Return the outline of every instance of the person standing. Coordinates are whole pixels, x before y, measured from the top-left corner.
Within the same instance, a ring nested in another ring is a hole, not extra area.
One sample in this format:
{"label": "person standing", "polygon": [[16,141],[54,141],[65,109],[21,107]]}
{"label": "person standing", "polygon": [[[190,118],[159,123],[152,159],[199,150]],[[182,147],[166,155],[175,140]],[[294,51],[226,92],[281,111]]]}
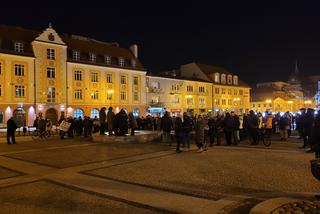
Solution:
{"label": "person standing", "polygon": [[175,136],[177,144],[176,148],[176,152],[178,153],[183,152],[180,150],[180,146],[183,140],[183,126],[182,119],[180,117],[176,117],[175,126]]}
{"label": "person standing", "polygon": [[255,115],[253,110],[250,110],[249,114],[247,118],[247,124],[249,133],[252,140],[252,145],[257,145],[258,130],[259,120],[257,116]]}
{"label": "person standing", "polygon": [[233,143],[234,145],[238,145],[238,144],[240,140],[239,132],[240,126],[240,121],[238,116],[232,111],[231,113],[232,119],[232,135]]}
{"label": "person standing", "polygon": [[100,129],[100,135],[105,135],[106,127],[106,118],[107,120],[106,111],[105,113],[106,109],[104,106],[99,112]]}
{"label": "person standing", "polygon": [[109,136],[112,136],[113,134],[114,126],[113,122],[114,123],[115,112],[114,114],[113,109],[114,108],[110,107],[108,109],[107,116],[108,132]]}
{"label": "person standing", "polygon": [[305,129],[303,130],[304,136],[304,145],[306,146],[310,146],[311,150],[307,151],[310,152],[312,151],[311,136],[312,129],[314,121],[314,109],[308,108],[304,120],[303,128]]}
{"label": "person standing", "polygon": [[15,138],[15,132],[17,128],[17,126],[13,118],[14,117],[10,117],[10,118],[7,122],[7,144],[11,144],[10,139],[11,137],[12,143],[13,144],[15,144],[16,143]]}
{"label": "person standing", "polygon": [[134,136],[135,131],[137,128],[137,123],[132,112],[130,112],[128,116],[129,120],[129,123],[131,131],[131,136]]}
{"label": "person standing", "polygon": [[119,113],[118,114],[117,113],[118,117],[116,117],[116,119],[118,123],[119,132],[118,133],[119,136],[125,136],[126,133],[127,135],[128,127],[128,117],[124,109],[121,109]]}
{"label": "person standing", "polygon": [[171,145],[170,133],[171,131],[173,126],[173,122],[171,117],[170,116],[168,111],[167,110],[161,120],[161,127],[160,125],[162,132],[163,138],[163,142],[169,144],[170,147]]}
{"label": "person standing", "polygon": [[233,120],[230,114],[230,113],[227,112],[223,121],[223,126],[225,134],[226,142],[229,147],[232,143],[232,138],[233,124]]}
{"label": "person standing", "polygon": [[190,133],[192,130],[192,121],[190,117],[188,116],[186,112],[184,112],[183,115],[183,121],[182,126],[183,130],[182,135],[183,133],[183,145],[185,145],[186,144],[188,149],[190,149]]}
{"label": "person standing", "polygon": [[208,120],[209,134],[209,143],[210,143],[209,145],[210,147],[213,146],[214,142],[214,139],[216,135],[216,120],[214,118],[213,114],[211,114]]}
{"label": "person standing", "polygon": [[282,141],[286,141],[288,137],[287,127],[288,125],[288,121],[286,117],[287,116],[284,116],[280,117],[279,123],[280,137],[281,137],[280,140]]}
{"label": "person standing", "polygon": [[201,115],[199,115],[196,121],[195,132],[196,130],[196,144],[198,148],[198,152],[202,152],[203,150],[204,143],[205,139],[204,140],[205,136],[204,129],[205,125],[205,121]]}
{"label": "person standing", "polygon": [[315,118],[314,120],[314,124],[312,130],[311,136],[311,140],[312,148],[315,153],[315,158],[318,159],[320,158],[320,114],[318,113]]}

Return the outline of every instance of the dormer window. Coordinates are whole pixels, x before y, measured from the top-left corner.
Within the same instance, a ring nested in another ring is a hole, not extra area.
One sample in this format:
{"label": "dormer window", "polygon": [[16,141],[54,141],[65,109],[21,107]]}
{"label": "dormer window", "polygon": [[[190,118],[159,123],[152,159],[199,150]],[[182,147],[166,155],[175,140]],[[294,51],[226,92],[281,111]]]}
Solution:
{"label": "dormer window", "polygon": [[119,61],[118,60],[119,65],[119,66],[123,67],[125,62],[123,57],[119,57],[119,60],[118,58]]}
{"label": "dormer window", "polygon": [[231,85],[233,81],[232,80],[232,75],[228,75],[227,79],[227,83],[230,85]]}
{"label": "dormer window", "polygon": [[111,63],[111,56],[107,55],[104,56],[105,62],[105,64],[110,65]]}
{"label": "dormer window", "polygon": [[227,75],[223,74],[221,76],[221,82],[222,84],[226,84],[226,76]]}
{"label": "dormer window", "polygon": [[55,60],[55,49],[49,48],[47,48],[47,59],[51,60]]}
{"label": "dormer window", "polygon": [[80,59],[80,52],[75,50],[73,52],[73,59],[77,61],[81,60]]}
{"label": "dormer window", "polygon": [[135,68],[136,66],[136,61],[137,60],[133,59],[131,61],[131,66]]}
{"label": "dormer window", "polygon": [[92,53],[89,53],[89,60],[92,62],[96,62],[96,54]]}
{"label": "dormer window", "polygon": [[24,44],[20,42],[15,42],[14,44],[14,48],[15,52],[23,52]]}
{"label": "dormer window", "polygon": [[215,80],[214,78],[215,82],[215,83],[219,83],[220,81],[220,74],[219,73],[215,73]]}
{"label": "dormer window", "polygon": [[238,85],[238,76],[234,76],[233,79],[233,85]]}

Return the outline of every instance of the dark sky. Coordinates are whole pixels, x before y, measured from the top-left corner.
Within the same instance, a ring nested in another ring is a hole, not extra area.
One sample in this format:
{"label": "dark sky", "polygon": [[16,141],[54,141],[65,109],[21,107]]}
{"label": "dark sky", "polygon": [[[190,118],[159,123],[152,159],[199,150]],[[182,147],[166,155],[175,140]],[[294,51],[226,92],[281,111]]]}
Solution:
{"label": "dark sky", "polygon": [[300,71],[304,74],[320,74],[320,4],[315,1],[301,1],[297,4],[292,1],[283,3],[268,1],[260,1],[256,3],[241,1],[225,1],[210,4],[195,0],[193,4],[172,3],[163,1],[149,1],[150,3],[133,4],[123,1],[117,5],[108,1],[95,2],[87,0],[85,5],[79,1],[71,5],[63,4],[43,2],[40,6],[31,5],[7,6],[1,9],[0,18],[0,24],[16,25],[37,30],[44,30],[50,21],[59,34],[70,33],[88,36],[105,41],[114,41],[125,47],[136,42],[139,46],[139,52],[140,58],[146,68],[153,73],[163,70],[176,68],[181,64],[196,61],[225,67],[235,73],[239,74],[241,78],[251,84],[258,82],[276,80],[286,80],[288,75],[294,70],[295,61],[298,60]]}

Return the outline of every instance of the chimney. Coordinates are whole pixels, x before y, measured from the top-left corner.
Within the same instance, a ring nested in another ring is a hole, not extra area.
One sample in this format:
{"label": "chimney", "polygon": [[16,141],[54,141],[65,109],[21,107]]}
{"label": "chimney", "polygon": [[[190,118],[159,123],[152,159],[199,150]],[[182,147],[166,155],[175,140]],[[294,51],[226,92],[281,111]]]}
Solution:
{"label": "chimney", "polygon": [[134,44],[129,47],[129,48],[131,52],[132,52],[136,59],[137,57],[138,59],[138,46],[135,44]]}

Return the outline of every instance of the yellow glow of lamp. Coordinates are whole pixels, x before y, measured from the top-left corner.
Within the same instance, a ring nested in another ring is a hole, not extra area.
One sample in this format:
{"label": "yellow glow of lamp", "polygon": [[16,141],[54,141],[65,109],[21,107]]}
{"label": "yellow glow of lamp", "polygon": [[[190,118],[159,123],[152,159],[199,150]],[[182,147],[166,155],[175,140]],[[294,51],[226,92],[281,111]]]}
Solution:
{"label": "yellow glow of lamp", "polygon": [[293,101],[288,101],[288,104],[293,104]]}
{"label": "yellow glow of lamp", "polygon": [[271,103],[273,101],[271,99],[267,99],[266,102],[267,103]]}
{"label": "yellow glow of lamp", "polygon": [[108,90],[107,93],[109,94],[114,93],[114,90]]}

